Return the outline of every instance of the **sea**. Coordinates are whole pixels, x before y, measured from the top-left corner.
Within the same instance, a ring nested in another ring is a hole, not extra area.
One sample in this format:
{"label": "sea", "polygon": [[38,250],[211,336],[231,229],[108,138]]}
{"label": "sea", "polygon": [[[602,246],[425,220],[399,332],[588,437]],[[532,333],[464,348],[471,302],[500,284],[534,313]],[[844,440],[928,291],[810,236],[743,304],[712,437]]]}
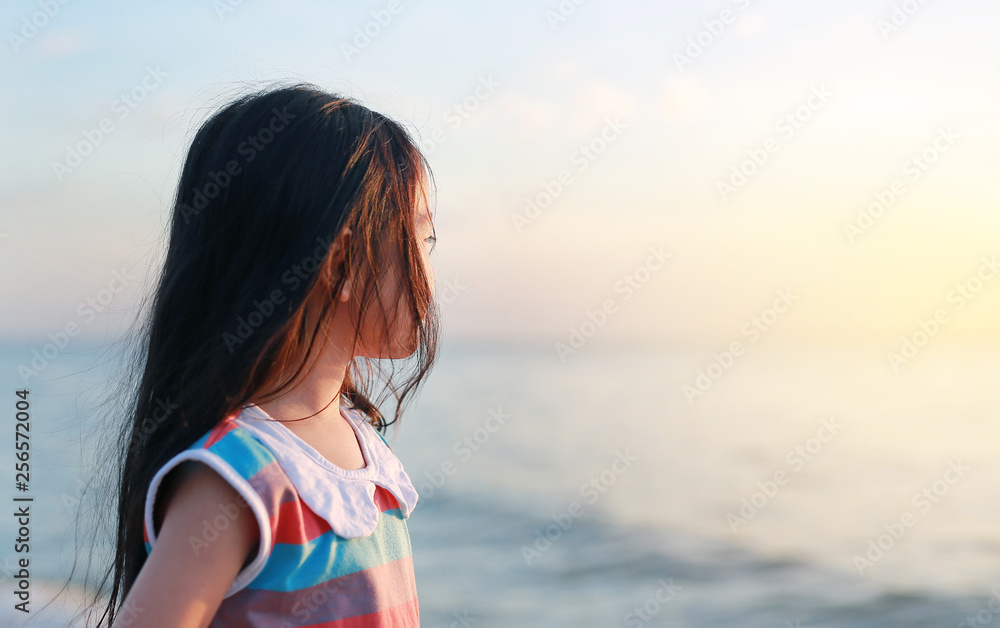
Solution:
{"label": "sea", "polygon": [[[445,342],[427,381],[386,436],[421,496],[409,522],[422,626],[544,627],[935,627],[1000,626],[1000,416],[997,403],[1000,347],[929,344],[900,363],[882,346],[761,346],[736,357],[716,347],[589,343],[568,354],[542,342]],[[0,522],[0,626],[79,626],[82,559],[106,555],[108,544],[81,534],[81,488],[94,469],[102,430],[115,421],[98,403],[118,365],[106,350],[69,347],[25,377],[36,345],[0,345],[0,411],[7,426],[0,453],[8,505]],[[30,614],[17,611],[17,524],[13,497],[33,497],[30,530]],[[31,405],[31,477],[28,491],[14,489],[16,391],[27,388]],[[38,610],[67,582],[70,587],[43,610]]]}

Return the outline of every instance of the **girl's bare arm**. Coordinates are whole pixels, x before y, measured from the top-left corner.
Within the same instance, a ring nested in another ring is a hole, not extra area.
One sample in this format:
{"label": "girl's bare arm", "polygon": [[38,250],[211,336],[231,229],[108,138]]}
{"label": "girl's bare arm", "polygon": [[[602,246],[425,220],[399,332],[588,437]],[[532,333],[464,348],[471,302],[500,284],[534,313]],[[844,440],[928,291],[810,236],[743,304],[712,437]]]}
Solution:
{"label": "girl's bare arm", "polygon": [[[113,628],[205,628],[211,621],[229,588],[252,551],[256,552],[260,532],[255,518],[248,508],[237,508],[238,513],[225,529],[216,529],[218,536],[209,542],[192,545],[191,538],[204,539],[206,525],[211,526],[223,506],[232,511],[231,505],[238,504],[241,499],[235,489],[207,465],[193,461],[185,461],[169,473],[173,490],[163,490],[157,501],[164,500],[165,515],[152,550],[125,599]],[[167,488],[166,478],[162,487]]]}

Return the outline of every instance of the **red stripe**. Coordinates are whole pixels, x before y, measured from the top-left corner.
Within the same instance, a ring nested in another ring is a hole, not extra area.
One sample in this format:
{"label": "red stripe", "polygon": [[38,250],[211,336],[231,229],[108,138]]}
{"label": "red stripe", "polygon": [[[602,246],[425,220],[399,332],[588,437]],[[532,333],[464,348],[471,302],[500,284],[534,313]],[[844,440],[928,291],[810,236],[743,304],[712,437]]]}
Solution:
{"label": "red stripe", "polygon": [[374,627],[411,628],[419,628],[419,604],[416,598],[389,609],[385,609],[377,612],[333,621],[306,625],[301,628],[370,628]]}
{"label": "red stripe", "polygon": [[236,415],[229,415],[221,421],[210,431],[207,439],[201,448],[207,449],[217,442],[223,437],[238,426],[231,418]]}
{"label": "red stripe", "polygon": [[[331,530],[329,523],[313,511],[296,493],[295,498],[278,503],[277,512],[271,519],[274,543],[304,544]],[[391,492],[380,486],[376,485],[374,496],[374,500],[380,511],[384,512],[399,507],[398,501]]]}
{"label": "red stripe", "polygon": [[[277,626],[266,621],[275,618],[287,618],[291,621],[285,625],[300,627],[353,625],[349,621],[367,618],[363,626],[418,626],[419,610],[416,605],[417,595],[412,558],[408,557],[330,579],[315,585],[291,591],[273,591],[262,589],[245,588],[223,601],[219,607],[212,625],[221,626]],[[413,602],[412,610],[405,610],[405,604]],[[399,620],[401,614],[405,620]]]}
{"label": "red stripe", "polygon": [[[303,544],[331,530],[330,524],[318,515],[296,495],[296,499],[285,501],[279,504],[276,515],[272,519],[273,539],[274,543]],[[275,517],[278,522],[275,526]]]}
{"label": "red stripe", "polygon": [[397,508],[399,508],[399,504],[394,495],[389,491],[380,485],[376,485],[374,496],[375,503],[382,512]]}

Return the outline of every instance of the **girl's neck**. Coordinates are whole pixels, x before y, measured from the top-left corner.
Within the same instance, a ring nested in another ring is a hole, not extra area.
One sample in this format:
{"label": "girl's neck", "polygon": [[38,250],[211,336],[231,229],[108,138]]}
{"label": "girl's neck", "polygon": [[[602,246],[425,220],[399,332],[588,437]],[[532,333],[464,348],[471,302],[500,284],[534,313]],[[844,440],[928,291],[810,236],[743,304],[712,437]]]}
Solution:
{"label": "girl's neck", "polygon": [[335,351],[324,351],[306,377],[284,392],[278,398],[256,404],[273,419],[285,421],[300,419],[296,424],[314,424],[328,422],[331,418],[340,420],[341,391],[346,372],[348,361],[337,356]]}

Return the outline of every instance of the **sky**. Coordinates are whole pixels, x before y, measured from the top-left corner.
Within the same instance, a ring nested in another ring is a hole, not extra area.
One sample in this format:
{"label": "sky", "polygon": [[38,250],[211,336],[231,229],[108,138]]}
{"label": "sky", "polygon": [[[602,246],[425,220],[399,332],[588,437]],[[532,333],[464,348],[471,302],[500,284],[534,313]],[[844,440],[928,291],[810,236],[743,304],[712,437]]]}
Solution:
{"label": "sky", "polygon": [[348,3],[184,0],[170,3],[5,2],[0,11],[6,46],[0,56],[5,149],[0,156],[0,341],[41,342],[73,323],[98,341],[122,332],[162,261],[164,227],[183,155],[197,125],[232,95],[275,81],[305,81],[346,94],[406,125],[418,138],[437,180],[435,270],[447,337],[470,341],[570,344],[575,334],[603,343],[724,347],[759,331],[774,343],[899,346],[938,317],[937,339],[960,344],[998,341],[1000,305],[1000,219],[997,174],[1000,163],[1000,40],[994,36],[1000,5],[985,0],[796,2],[791,0],[670,2],[597,0],[487,3],[400,0]]}

